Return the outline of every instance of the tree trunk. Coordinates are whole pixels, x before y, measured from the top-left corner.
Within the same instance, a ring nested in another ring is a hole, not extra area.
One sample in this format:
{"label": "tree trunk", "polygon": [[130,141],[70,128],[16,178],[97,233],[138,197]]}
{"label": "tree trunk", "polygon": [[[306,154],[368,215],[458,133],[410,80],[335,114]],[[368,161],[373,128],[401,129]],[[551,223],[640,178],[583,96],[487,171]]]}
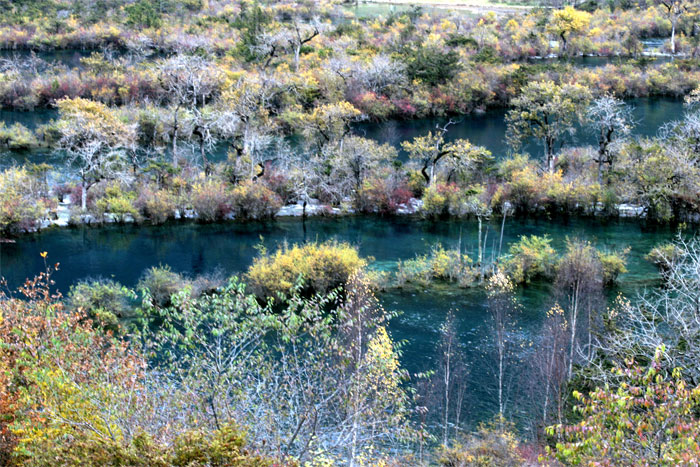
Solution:
{"label": "tree trunk", "polygon": [[446,448],[448,444],[448,440],[449,412],[449,389],[451,374],[450,376],[451,368],[451,348],[452,342],[450,341],[448,345],[446,358],[444,380],[444,395],[445,399],[444,418],[444,430],[443,443]]}
{"label": "tree trunk", "polygon": [[576,332],[578,313],[578,301],[580,281],[577,280],[575,283],[573,292],[571,300],[571,327],[569,364],[568,367],[568,377],[570,380],[572,376],[573,364],[573,359],[574,353]]}
{"label": "tree trunk", "polygon": [[179,129],[178,126],[179,125],[178,118],[178,111],[176,108],[173,121],[173,132],[172,151],[173,165],[176,169],[178,167],[177,150],[177,137]]}
{"label": "tree trunk", "polygon": [[498,255],[498,259],[500,259],[501,255],[503,238],[504,233],[504,229],[507,213],[507,209],[504,202],[503,209],[503,216],[500,234],[499,245]]}
{"label": "tree trunk", "polygon": [[476,216],[476,218],[479,223],[479,241],[478,239],[479,244],[478,249],[479,247],[479,269],[481,269],[481,260],[483,256],[483,252],[481,250],[481,216]]}
{"label": "tree trunk", "polygon": [[503,376],[504,354],[504,343],[501,337],[501,342],[498,343],[499,347],[499,363],[498,390],[498,394],[499,412],[501,423],[504,415],[503,394]]}
{"label": "tree trunk", "polygon": [[675,56],[675,35],[676,25],[676,21],[672,21],[672,27],[670,43],[671,43],[671,54]]}
{"label": "tree trunk", "polygon": [[87,186],[84,180],[81,186],[81,209],[83,213],[86,212],[87,194]]}
{"label": "tree trunk", "polygon": [[204,146],[204,138],[203,134],[200,134],[200,152],[204,167],[205,171],[205,176],[208,176],[210,173],[210,168],[208,160],[206,156],[206,152]]}

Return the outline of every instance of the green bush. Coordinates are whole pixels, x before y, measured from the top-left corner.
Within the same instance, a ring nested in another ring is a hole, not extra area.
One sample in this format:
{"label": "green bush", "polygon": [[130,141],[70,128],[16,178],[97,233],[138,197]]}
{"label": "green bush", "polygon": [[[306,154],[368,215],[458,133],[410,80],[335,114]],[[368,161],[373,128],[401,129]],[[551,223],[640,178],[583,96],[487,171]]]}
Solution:
{"label": "green bush", "polygon": [[471,266],[471,259],[466,255],[462,254],[456,249],[446,250],[442,245],[438,244],[431,248],[431,253],[404,261],[399,261],[396,276],[398,286],[403,287],[407,282],[427,286],[434,280],[455,282],[464,287],[471,285],[478,275]]}
{"label": "green bush", "polygon": [[136,308],[132,305],[136,297],[134,291],[110,279],[97,279],[95,280],[84,280],[70,287],[68,295],[68,305],[75,309],[82,309],[97,327],[113,331],[119,331],[121,320],[134,317]]}
{"label": "green bush", "polygon": [[6,146],[8,149],[17,150],[29,149],[38,146],[38,142],[33,132],[24,126],[18,123],[16,123],[9,127],[6,126],[4,122],[0,122],[0,146]]}
{"label": "green bush", "polygon": [[37,180],[30,176],[26,169],[10,168],[0,173],[0,233],[13,233],[33,229],[45,214],[47,207],[45,201],[38,196]]}
{"label": "green bush", "polygon": [[124,10],[127,16],[127,24],[143,27],[152,28],[157,28],[161,26],[162,21],[158,12],[151,1],[140,0],[135,3],[124,7]]}
{"label": "green bush", "polygon": [[647,254],[645,258],[656,265],[662,273],[670,270],[673,263],[678,257],[679,251],[677,246],[673,243],[665,243],[655,247]]}
{"label": "green bush", "polygon": [[152,304],[157,307],[166,307],[170,305],[172,296],[186,286],[187,282],[181,274],[175,272],[168,266],[159,266],[147,269],[138,283],[137,289],[146,295],[150,297]]}
{"label": "green bush", "polygon": [[507,273],[514,282],[519,284],[526,283],[530,283],[532,279],[543,278],[552,278],[555,272],[557,261],[556,252],[551,246],[551,239],[548,235],[542,236],[531,235],[530,237],[522,236],[518,242],[512,245],[509,250],[509,255],[504,264],[505,269]]}
{"label": "green bush", "polygon": [[54,465],[73,467],[127,466],[134,467],[265,467],[273,465],[273,460],[254,453],[247,447],[248,443],[244,433],[229,423],[219,429],[212,432],[200,430],[191,430],[179,435],[172,444],[168,445],[158,443],[145,433],[136,434],[130,441],[105,439],[87,436],[73,437],[59,444],[52,442],[48,448],[51,452]]}
{"label": "green bush", "polygon": [[438,218],[452,216],[460,216],[465,214],[467,210],[467,199],[466,192],[460,188],[455,184],[444,184],[438,183],[425,189],[422,199],[423,203],[422,212],[424,216],[431,218]]}
{"label": "green bush", "polygon": [[629,249],[625,249],[624,251],[618,252],[598,252],[598,256],[603,270],[603,281],[604,285],[609,286],[615,284],[620,274],[623,274],[627,272],[626,264],[627,256]]}
{"label": "green bush", "polygon": [[136,193],[124,190],[119,182],[112,182],[105,187],[104,195],[95,202],[95,209],[100,219],[106,214],[114,215],[114,220],[118,222],[124,222],[128,219],[138,219],[139,213],[134,203],[136,199]]}

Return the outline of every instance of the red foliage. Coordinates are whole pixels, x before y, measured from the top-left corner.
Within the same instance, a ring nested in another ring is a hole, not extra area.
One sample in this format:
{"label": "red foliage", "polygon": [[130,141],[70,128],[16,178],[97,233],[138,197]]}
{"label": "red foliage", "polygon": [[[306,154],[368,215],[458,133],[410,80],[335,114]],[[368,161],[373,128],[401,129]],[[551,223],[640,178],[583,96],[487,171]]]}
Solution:
{"label": "red foliage", "polygon": [[397,181],[390,179],[381,179],[377,178],[366,182],[363,187],[357,195],[356,206],[360,212],[369,213],[376,213],[382,215],[386,215],[395,214],[400,207],[407,204],[412,197],[412,192],[403,180]]}

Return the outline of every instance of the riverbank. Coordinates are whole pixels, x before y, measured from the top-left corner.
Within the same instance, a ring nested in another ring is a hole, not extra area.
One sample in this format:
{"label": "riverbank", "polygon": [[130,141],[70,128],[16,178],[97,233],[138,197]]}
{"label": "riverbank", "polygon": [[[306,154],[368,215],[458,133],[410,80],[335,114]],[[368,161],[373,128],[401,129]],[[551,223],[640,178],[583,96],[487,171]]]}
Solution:
{"label": "riverbank", "polygon": [[[40,220],[35,228],[24,230],[23,234],[36,233],[53,227],[58,228],[74,227],[82,225],[89,226],[98,226],[107,224],[140,224],[145,222],[136,220],[133,216],[106,212],[101,219],[91,214],[76,214],[77,207],[72,204],[68,198],[58,204],[56,209]],[[348,207],[338,207],[322,204],[316,200],[312,200],[306,204],[298,203],[284,206],[278,210],[273,219],[281,218],[328,217],[366,216],[371,214],[358,214],[355,209]],[[605,211],[603,205],[599,204],[595,211],[597,218],[612,219],[618,218],[627,219],[646,219],[646,213],[644,207],[630,204],[620,204],[615,206],[616,215],[610,215],[609,211]],[[400,204],[394,214],[400,217],[420,216],[423,205],[423,199],[410,198],[409,202]],[[177,221],[187,221],[198,222],[200,218],[195,210],[191,209],[175,212],[173,219]],[[236,221],[236,216],[230,213],[225,216],[224,221]],[[693,218],[692,222],[700,222],[700,213]],[[513,210],[509,202],[503,207],[509,211]]]}

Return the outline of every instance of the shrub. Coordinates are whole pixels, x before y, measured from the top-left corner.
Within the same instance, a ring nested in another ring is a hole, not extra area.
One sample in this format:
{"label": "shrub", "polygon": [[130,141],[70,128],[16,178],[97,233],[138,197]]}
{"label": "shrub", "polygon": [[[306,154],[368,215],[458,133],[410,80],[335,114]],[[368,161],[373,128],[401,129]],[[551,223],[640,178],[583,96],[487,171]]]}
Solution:
{"label": "shrub", "polygon": [[434,280],[440,280],[459,283],[460,286],[466,287],[473,283],[477,275],[471,266],[471,259],[456,249],[446,250],[442,245],[438,244],[432,247],[429,254],[404,261],[399,261],[396,277],[398,286],[401,287],[408,283],[427,285]]}
{"label": "shrub", "polygon": [[63,202],[65,195],[71,195],[74,190],[76,189],[75,185],[68,184],[62,184],[54,186],[53,190],[59,202]]}
{"label": "shrub", "polygon": [[241,184],[235,187],[232,193],[232,207],[236,217],[243,219],[253,219],[260,220],[273,218],[282,206],[282,202],[279,196],[274,192],[261,183],[249,181]]}
{"label": "shrub", "polygon": [[135,204],[142,216],[146,217],[153,224],[161,224],[174,217],[176,206],[174,195],[165,189],[159,189],[154,191],[149,188],[144,188],[141,192]]}
{"label": "shrub", "polygon": [[604,285],[609,286],[616,283],[619,275],[627,272],[626,264],[627,256],[629,249],[626,249],[620,252],[598,252],[598,257],[603,269],[603,281]]}
{"label": "shrub", "polygon": [[97,326],[107,330],[118,331],[120,320],[134,317],[134,308],[131,303],[136,297],[133,291],[110,279],[95,279],[82,281],[70,287],[68,295],[68,302],[71,308],[82,310],[86,315]]}
{"label": "shrub", "polygon": [[237,428],[231,424],[227,424],[213,433],[200,430],[187,432],[175,440],[173,447],[172,464],[178,466],[192,466],[199,465],[218,466],[261,467],[273,465],[272,461],[254,454],[246,449],[247,441],[243,433]]}
{"label": "shrub", "polygon": [[232,202],[231,196],[222,182],[210,179],[203,182],[195,184],[192,189],[191,198],[192,207],[196,211],[199,221],[204,222],[211,222],[218,221],[223,219],[232,212],[231,202]]}
{"label": "shrub", "polygon": [[423,196],[423,207],[422,212],[427,217],[436,218],[450,216],[458,216],[466,214],[466,193],[455,184],[446,184],[438,183],[425,189]]}
{"label": "shrub", "polygon": [[383,215],[395,214],[401,205],[406,205],[412,197],[412,193],[403,180],[396,180],[392,177],[388,178],[373,178],[364,182],[358,193],[356,194],[355,205],[357,210],[364,213],[375,213]]}
{"label": "shrub", "polygon": [[700,457],[700,422],[697,416],[697,409],[700,402],[700,388],[684,377],[681,368],[676,368],[669,372],[662,369],[669,363],[661,356],[666,347],[660,346],[653,360],[646,366],[639,365],[630,358],[626,367],[615,367],[609,373],[622,381],[615,387],[606,386],[597,388],[586,395],[574,390],[573,395],[576,400],[575,413],[582,419],[574,425],[563,425],[551,426],[546,429],[548,435],[557,437],[555,454],[557,459],[568,465],[692,465]]}
{"label": "shrub", "polygon": [[36,137],[31,130],[20,124],[16,123],[9,127],[6,126],[4,122],[0,122],[0,145],[14,150],[29,149],[38,145]]}
{"label": "shrub", "polygon": [[577,211],[592,210],[601,193],[601,188],[599,184],[590,182],[585,178],[571,178],[565,177],[562,171],[539,173],[536,167],[526,159],[518,158],[510,164],[506,164],[500,169],[505,173],[506,183],[500,187],[494,198],[494,203],[501,204],[505,201],[510,201],[518,212],[531,212],[540,209],[569,213]]}
{"label": "shrub", "polygon": [[207,274],[199,275],[192,280],[191,281],[192,292],[191,295],[196,298],[202,295],[214,293],[217,290],[226,284],[227,280],[222,271],[218,270]]}
{"label": "shrub", "polygon": [[664,243],[666,244],[657,245],[644,257],[649,261],[656,265],[663,274],[670,270],[673,264],[678,257],[680,251],[675,243]]}
{"label": "shrub", "polygon": [[125,222],[128,218],[137,219],[140,214],[134,204],[137,195],[133,192],[123,190],[119,182],[113,182],[105,187],[104,196],[97,200],[95,204],[95,208],[100,218],[103,218],[105,214],[111,214],[116,222]]}
{"label": "shrub", "polygon": [[300,284],[303,293],[322,293],[344,285],[353,273],[367,265],[367,261],[360,257],[357,250],[349,244],[330,241],[322,243],[317,242],[289,247],[286,243],[272,255],[263,250],[260,256],[256,258],[247,273],[248,283],[259,297],[269,297],[277,295],[285,296],[295,285]]}
{"label": "shrub", "polygon": [[510,257],[506,259],[504,266],[507,273],[516,284],[529,283],[532,279],[541,278],[553,278],[557,262],[556,254],[555,250],[551,247],[551,240],[549,236],[541,236],[531,235],[530,237],[522,236],[519,241],[511,246],[509,250]]}
{"label": "shrub", "polygon": [[469,466],[480,467],[494,466],[513,467],[524,465],[524,460],[519,451],[519,445],[511,424],[500,422],[494,422],[487,425],[481,425],[476,433],[465,437],[462,441],[454,443],[451,447],[442,446],[438,460],[439,465],[447,467],[465,467]]}
{"label": "shrub", "polygon": [[190,429],[181,434],[170,444],[155,442],[147,433],[140,433],[130,439],[124,440],[103,439],[87,435],[79,430],[59,444],[52,439],[45,441],[51,445],[43,446],[51,455],[51,465],[59,465],[67,467],[95,467],[125,465],[133,467],[182,467],[186,466],[237,467],[264,467],[274,465],[272,459],[261,456],[246,447],[248,443],[243,432],[231,424],[225,424],[219,429],[213,431]]}
{"label": "shrub", "polygon": [[0,233],[16,233],[34,228],[45,213],[47,205],[38,195],[37,181],[30,176],[26,169],[11,168],[0,173]]}
{"label": "shrub", "polygon": [[152,304],[158,307],[165,307],[170,304],[172,295],[180,291],[188,283],[181,274],[175,272],[168,266],[159,266],[147,269],[139,281],[137,287],[139,291],[150,297]]}
{"label": "shrub", "polygon": [[293,182],[288,176],[288,175],[271,167],[266,167],[263,178],[265,185],[277,195],[284,204],[294,201],[296,197]]}
{"label": "shrub", "polygon": [[377,120],[382,120],[390,117],[394,110],[394,106],[388,98],[370,91],[367,91],[353,99],[353,104],[365,114],[370,116]]}
{"label": "shrub", "polygon": [[[70,201],[72,205],[80,207],[82,203],[82,190],[80,185],[74,185],[70,194]],[[94,209],[96,204],[97,190],[89,190],[87,194],[87,198],[86,205],[89,210]]]}

